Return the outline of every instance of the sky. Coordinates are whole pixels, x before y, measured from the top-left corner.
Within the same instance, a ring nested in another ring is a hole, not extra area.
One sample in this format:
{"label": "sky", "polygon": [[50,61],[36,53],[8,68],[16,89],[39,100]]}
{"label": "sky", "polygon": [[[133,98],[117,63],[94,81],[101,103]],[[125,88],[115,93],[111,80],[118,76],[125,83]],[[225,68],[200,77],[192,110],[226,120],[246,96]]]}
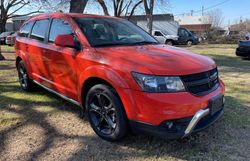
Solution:
{"label": "sky", "polygon": [[[215,9],[218,9],[222,11],[223,17],[224,18],[223,25],[225,27],[229,24],[233,24],[241,19],[245,20],[243,19],[249,18],[250,20],[250,0],[167,0],[165,1],[170,3],[164,3],[164,0],[155,0],[157,1],[161,1],[161,4],[156,4],[155,14],[156,13],[171,13],[174,15],[180,15],[185,13],[187,14],[191,13],[191,9],[192,10],[194,11],[194,15],[199,15],[203,14],[201,12],[202,6],[204,6],[205,12],[205,13]],[[102,10],[99,5],[94,5],[90,2],[87,6],[86,11],[88,13],[98,14],[102,14]],[[26,12],[31,9],[29,8],[24,8],[26,9],[21,10],[20,14]],[[139,9],[143,9],[142,5]]]}
{"label": "sky", "polygon": [[[190,1],[186,0],[171,0],[170,13],[172,13],[175,15],[186,13],[190,13],[192,11],[190,10],[199,11],[203,8],[202,7],[203,5],[205,9],[208,8],[208,9],[204,11],[207,12],[214,9],[220,9],[222,12],[224,19],[224,25],[226,25],[230,22],[231,24],[240,19],[250,18],[250,0],[194,0]],[[201,15],[201,12],[197,12],[199,13],[194,13],[194,15]]]}

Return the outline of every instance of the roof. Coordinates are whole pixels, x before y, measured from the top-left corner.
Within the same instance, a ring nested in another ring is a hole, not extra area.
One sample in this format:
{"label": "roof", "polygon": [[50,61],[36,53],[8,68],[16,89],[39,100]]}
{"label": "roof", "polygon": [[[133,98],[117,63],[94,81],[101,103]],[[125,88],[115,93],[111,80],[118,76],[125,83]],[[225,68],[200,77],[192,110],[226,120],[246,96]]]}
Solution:
{"label": "roof", "polygon": [[[153,16],[153,20],[159,21],[174,20],[174,18],[173,14],[156,14],[154,15]],[[129,19],[136,21],[145,21],[147,20],[147,16],[145,15],[134,15]]]}
{"label": "roof", "polygon": [[62,16],[77,17],[93,18],[118,18],[116,17],[108,16],[100,15],[90,14],[74,13],[66,13],[56,12],[54,13],[48,13],[36,15],[31,17],[30,20],[39,19],[47,18],[52,17],[56,17],[56,16],[60,17]]}
{"label": "roof", "polygon": [[181,25],[199,25],[208,24],[212,24],[209,21],[209,16],[175,16],[175,20]]}

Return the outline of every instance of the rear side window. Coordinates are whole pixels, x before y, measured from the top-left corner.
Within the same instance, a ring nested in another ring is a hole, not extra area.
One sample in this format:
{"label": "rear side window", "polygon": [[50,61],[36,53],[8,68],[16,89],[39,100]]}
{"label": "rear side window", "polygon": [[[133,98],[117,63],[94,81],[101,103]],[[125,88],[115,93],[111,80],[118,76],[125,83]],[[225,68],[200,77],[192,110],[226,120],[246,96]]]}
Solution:
{"label": "rear side window", "polygon": [[33,27],[31,34],[31,38],[41,41],[44,41],[45,36],[49,22],[49,20],[47,19],[43,20],[40,20],[36,21]]}
{"label": "rear side window", "polygon": [[53,42],[52,43],[54,42],[57,35],[65,34],[69,34],[73,35],[74,34],[72,29],[68,22],[64,20],[60,19],[53,19],[51,26],[49,38],[49,42]]}
{"label": "rear side window", "polygon": [[29,22],[25,24],[21,27],[19,32],[19,36],[24,37],[28,37],[32,27],[34,23],[34,21],[30,22]]}

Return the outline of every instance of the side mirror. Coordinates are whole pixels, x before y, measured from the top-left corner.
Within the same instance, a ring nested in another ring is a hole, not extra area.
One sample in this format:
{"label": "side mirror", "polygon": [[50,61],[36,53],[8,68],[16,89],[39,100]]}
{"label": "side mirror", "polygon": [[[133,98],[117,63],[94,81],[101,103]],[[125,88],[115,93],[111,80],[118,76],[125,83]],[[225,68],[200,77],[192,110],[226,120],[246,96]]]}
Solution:
{"label": "side mirror", "polygon": [[55,41],[55,43],[54,41],[55,45],[63,47],[68,47],[73,48],[77,50],[80,50],[81,46],[80,48],[80,44],[75,41],[73,36],[69,34],[63,34],[56,36]]}

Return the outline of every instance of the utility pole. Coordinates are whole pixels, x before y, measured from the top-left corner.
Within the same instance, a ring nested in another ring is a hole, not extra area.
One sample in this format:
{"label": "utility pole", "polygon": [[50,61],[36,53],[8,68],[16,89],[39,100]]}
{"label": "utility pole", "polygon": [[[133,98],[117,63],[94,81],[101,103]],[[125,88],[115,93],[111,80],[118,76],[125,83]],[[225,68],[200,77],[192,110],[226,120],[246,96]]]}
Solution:
{"label": "utility pole", "polygon": [[193,16],[194,10],[191,10],[191,16]]}
{"label": "utility pole", "polygon": [[204,6],[202,6],[202,16],[204,16]]}

